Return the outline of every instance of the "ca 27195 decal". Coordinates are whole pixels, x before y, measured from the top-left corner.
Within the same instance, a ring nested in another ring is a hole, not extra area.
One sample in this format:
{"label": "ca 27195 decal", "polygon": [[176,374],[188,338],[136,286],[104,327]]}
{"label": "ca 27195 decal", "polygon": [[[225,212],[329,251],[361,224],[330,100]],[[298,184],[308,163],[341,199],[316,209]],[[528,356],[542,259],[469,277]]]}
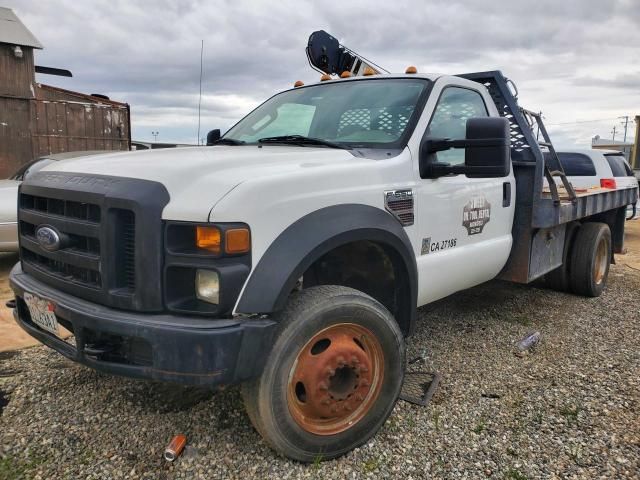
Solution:
{"label": "ca 27195 decal", "polygon": [[467,230],[468,235],[481,234],[485,225],[490,221],[491,205],[484,196],[475,196],[470,199],[463,209],[463,219],[462,224]]}
{"label": "ca 27195 decal", "polygon": [[457,242],[457,238],[453,238],[439,241],[432,241],[430,237],[422,239],[422,243],[421,254],[424,255],[456,247]]}

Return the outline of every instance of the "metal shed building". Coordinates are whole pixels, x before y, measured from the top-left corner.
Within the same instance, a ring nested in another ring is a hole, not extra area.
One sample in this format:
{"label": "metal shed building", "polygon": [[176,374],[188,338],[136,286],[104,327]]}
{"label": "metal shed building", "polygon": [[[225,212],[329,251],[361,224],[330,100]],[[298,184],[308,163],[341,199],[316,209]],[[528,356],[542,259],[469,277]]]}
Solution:
{"label": "metal shed building", "polygon": [[130,112],[128,104],[37,83],[35,77],[34,50],[44,47],[18,18],[11,9],[0,7],[0,178],[6,178],[22,165],[43,155],[82,150],[130,150]]}

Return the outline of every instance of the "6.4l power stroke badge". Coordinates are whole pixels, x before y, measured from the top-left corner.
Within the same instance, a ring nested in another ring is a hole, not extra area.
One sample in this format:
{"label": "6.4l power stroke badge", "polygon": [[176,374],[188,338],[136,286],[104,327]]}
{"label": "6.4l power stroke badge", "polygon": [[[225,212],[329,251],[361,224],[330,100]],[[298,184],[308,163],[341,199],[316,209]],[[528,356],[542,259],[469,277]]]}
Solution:
{"label": "6.4l power stroke badge", "polygon": [[462,224],[467,230],[468,235],[473,235],[482,233],[484,226],[490,221],[491,205],[484,196],[478,196],[476,197],[472,197],[463,210],[463,220]]}

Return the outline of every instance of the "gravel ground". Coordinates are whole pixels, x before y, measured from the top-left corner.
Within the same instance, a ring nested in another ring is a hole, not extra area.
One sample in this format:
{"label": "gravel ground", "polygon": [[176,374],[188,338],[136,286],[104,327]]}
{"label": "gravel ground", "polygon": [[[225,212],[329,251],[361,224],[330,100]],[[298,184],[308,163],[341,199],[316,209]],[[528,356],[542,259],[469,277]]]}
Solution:
{"label": "gravel ground", "polygon": [[[613,266],[608,290],[599,299],[585,299],[537,288],[492,282],[420,309],[421,322],[410,344],[409,358],[423,357],[414,367],[442,372],[442,385],[428,408],[399,402],[386,425],[368,444],[335,461],[305,465],[283,459],[268,449],[249,423],[236,387],[214,395],[207,391],[111,377],[74,364],[42,346],[4,355],[0,360],[0,453],[0,478],[69,479],[145,478],[162,479],[224,478],[494,478],[505,479],[552,478],[640,478],[640,353],[639,271],[624,265]],[[160,458],[172,435],[183,432],[188,435],[188,450],[172,465]],[[531,353],[521,357],[514,355],[514,343],[531,331],[541,331],[542,341]]]}

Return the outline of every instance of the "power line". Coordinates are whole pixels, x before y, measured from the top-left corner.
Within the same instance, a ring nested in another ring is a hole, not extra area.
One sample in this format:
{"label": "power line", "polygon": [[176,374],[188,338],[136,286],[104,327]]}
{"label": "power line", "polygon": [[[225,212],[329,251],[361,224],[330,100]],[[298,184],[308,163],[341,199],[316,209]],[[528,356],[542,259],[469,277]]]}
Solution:
{"label": "power line", "polygon": [[587,120],[582,120],[570,122],[552,123],[547,124],[548,126],[567,125],[579,124],[588,123],[592,123],[619,119],[620,117],[609,117],[611,118],[606,118]]}

